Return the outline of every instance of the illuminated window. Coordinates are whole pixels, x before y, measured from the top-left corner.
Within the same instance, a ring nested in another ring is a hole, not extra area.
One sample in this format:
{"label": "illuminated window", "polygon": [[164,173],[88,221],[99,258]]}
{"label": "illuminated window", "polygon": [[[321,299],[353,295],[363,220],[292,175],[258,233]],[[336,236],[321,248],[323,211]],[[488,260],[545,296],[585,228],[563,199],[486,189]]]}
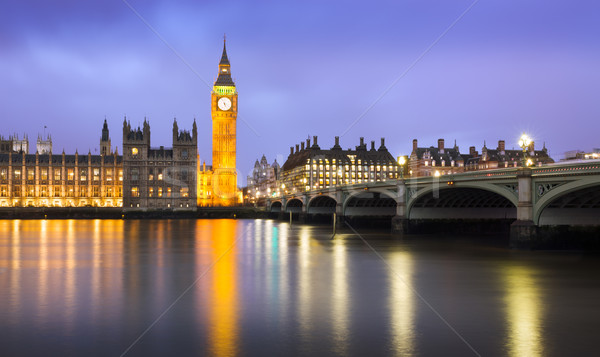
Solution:
{"label": "illuminated window", "polygon": [[106,197],[112,197],[113,195],[113,188],[109,186],[109,187],[106,188]]}
{"label": "illuminated window", "polygon": [[160,169],[158,173],[158,180],[163,180],[163,178],[162,169]]}
{"label": "illuminated window", "polygon": [[0,179],[3,180],[7,180],[7,168],[1,168],[0,171]]}
{"label": "illuminated window", "polygon": [[34,180],[35,178],[35,173],[34,169],[30,168],[32,169],[27,169],[27,180]]}
{"label": "illuminated window", "polygon": [[148,195],[149,197],[153,197],[154,189],[155,188],[151,187],[149,189]]}
{"label": "illuminated window", "polygon": [[95,181],[99,181],[100,177],[100,169],[98,168],[94,168],[93,171],[93,180]]}
{"label": "illuminated window", "polygon": [[163,195],[163,189],[164,188],[160,187],[158,189],[158,197],[162,197]]}
{"label": "illuminated window", "polygon": [[118,171],[118,177],[119,181],[121,181],[122,183],[123,179],[123,170],[121,169],[119,170]]}
{"label": "illuminated window", "polygon": [[189,189],[186,187],[182,187],[184,188],[180,188],[180,195],[183,197],[188,197],[189,195]]}
{"label": "illuminated window", "polygon": [[54,187],[54,197],[60,197],[61,195],[61,191],[60,187]]}
{"label": "illuminated window", "polygon": [[80,196],[82,197],[86,197],[87,195],[87,191],[86,187],[81,187],[80,192]]}
{"label": "illuminated window", "polygon": [[41,180],[48,180],[48,170],[47,168],[43,168],[40,170],[41,174]]}
{"label": "illuminated window", "polygon": [[106,181],[112,181],[112,169],[108,168],[106,169],[105,170],[105,175]]}
{"label": "illuminated window", "polygon": [[137,156],[139,151],[138,152],[138,148],[134,148],[136,147],[132,148],[131,149],[131,153],[133,156]]}
{"label": "illuminated window", "polygon": [[1,186],[0,189],[0,196],[5,197],[9,196],[8,195],[8,187],[6,186]]}
{"label": "illuminated window", "polygon": [[71,181],[74,180],[74,170],[73,168],[69,168],[68,170],[67,168],[67,179]]}
{"label": "illuminated window", "polygon": [[131,188],[131,196],[134,197],[139,197],[139,188],[136,186],[135,186]]}
{"label": "illuminated window", "polygon": [[80,181],[86,181],[87,179],[87,169],[81,169],[80,172]]}
{"label": "illuminated window", "polygon": [[20,180],[21,178],[21,170],[19,169],[14,169],[13,174],[13,178],[16,180]]}
{"label": "illuminated window", "polygon": [[171,187],[168,187],[167,190],[167,197],[171,197],[171,191],[172,193]]}
{"label": "illuminated window", "polygon": [[94,197],[98,197],[100,196],[99,191],[99,187],[97,186],[93,186],[92,189],[92,196]]}

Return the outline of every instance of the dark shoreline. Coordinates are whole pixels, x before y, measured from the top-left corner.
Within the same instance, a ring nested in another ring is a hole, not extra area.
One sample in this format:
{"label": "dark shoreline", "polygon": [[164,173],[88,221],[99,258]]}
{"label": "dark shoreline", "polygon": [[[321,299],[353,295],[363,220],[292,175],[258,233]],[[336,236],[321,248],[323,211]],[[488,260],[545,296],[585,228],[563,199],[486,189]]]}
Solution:
{"label": "dark shoreline", "polygon": [[184,219],[207,218],[268,218],[267,212],[253,207],[209,208],[199,208],[195,211],[161,210],[129,211],[119,208],[95,207],[13,207],[9,208],[3,207],[0,210],[0,219],[6,219],[10,220],[15,219]]}

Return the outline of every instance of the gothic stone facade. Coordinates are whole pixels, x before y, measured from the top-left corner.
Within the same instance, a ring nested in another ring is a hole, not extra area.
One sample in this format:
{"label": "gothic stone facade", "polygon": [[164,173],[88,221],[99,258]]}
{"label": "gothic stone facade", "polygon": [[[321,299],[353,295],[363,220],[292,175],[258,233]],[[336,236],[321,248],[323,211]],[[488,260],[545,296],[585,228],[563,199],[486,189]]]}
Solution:
{"label": "gothic stone facade", "polygon": [[173,148],[152,148],[150,144],[150,124],[145,119],[142,128],[132,129],[130,124],[124,119],[123,128],[123,207],[125,211],[134,210],[196,210],[197,129],[195,121],[194,120],[192,132],[186,131],[179,131],[176,119],[173,124]]}

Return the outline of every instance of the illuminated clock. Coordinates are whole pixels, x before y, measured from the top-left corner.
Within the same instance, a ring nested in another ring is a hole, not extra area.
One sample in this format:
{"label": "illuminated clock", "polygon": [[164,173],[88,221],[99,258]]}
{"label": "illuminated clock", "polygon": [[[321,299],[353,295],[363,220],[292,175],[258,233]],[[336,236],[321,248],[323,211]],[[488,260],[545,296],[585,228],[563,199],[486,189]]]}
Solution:
{"label": "illuminated clock", "polygon": [[230,109],[232,104],[230,99],[227,97],[220,97],[218,101],[218,106],[220,110],[226,111]]}

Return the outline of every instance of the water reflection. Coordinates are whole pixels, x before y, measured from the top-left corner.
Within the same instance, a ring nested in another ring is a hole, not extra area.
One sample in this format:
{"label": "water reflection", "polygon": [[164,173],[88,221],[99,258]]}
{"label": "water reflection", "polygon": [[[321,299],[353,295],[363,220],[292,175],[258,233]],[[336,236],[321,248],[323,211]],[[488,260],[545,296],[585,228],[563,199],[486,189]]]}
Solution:
{"label": "water reflection", "polygon": [[388,262],[393,272],[390,273],[390,303],[389,301],[390,308],[392,335],[392,343],[395,354],[401,356],[414,355],[415,351],[414,340],[416,336],[414,319],[416,314],[415,309],[415,293],[409,288],[414,285],[413,278],[413,259],[410,253],[404,252],[395,252],[388,257]]}
{"label": "water reflection", "polygon": [[542,301],[535,277],[535,271],[529,268],[521,266],[509,266],[502,270],[505,281],[507,294],[505,298],[507,311],[508,333],[508,342],[509,354],[514,357],[523,356],[541,356],[544,354],[542,334]]}
{"label": "water reflection", "polygon": [[[418,288],[483,355],[540,356],[545,354],[568,355],[571,342],[581,351],[589,350],[600,323],[593,313],[599,310],[600,292],[596,283],[600,263],[594,262],[569,272],[569,264],[546,265],[535,260],[516,260],[511,251],[470,249],[458,255],[426,245],[374,241],[374,245],[392,269],[388,269],[360,240],[330,238],[331,230],[297,225],[292,230],[287,223],[258,220],[142,220],[93,220],[0,221],[0,343],[3,355],[119,355],[146,329],[151,327],[127,355],[219,355],[459,355],[470,352],[416,296],[410,287]],[[493,255],[494,260],[470,257],[471,252]],[[164,312],[154,327],[149,325]],[[549,338],[560,332],[562,339]],[[536,258],[547,253],[536,251]],[[189,287],[189,292],[177,299]]]}
{"label": "water reflection", "polygon": [[217,356],[232,356],[238,354],[238,327],[237,323],[238,311],[237,272],[237,257],[235,244],[236,236],[236,220],[216,220],[213,225],[214,229],[210,230],[210,238],[212,245],[211,259],[215,264],[210,272],[212,283],[212,288],[208,303],[210,324],[209,339],[210,351]]}
{"label": "water reflection", "polygon": [[332,270],[333,278],[331,296],[331,314],[333,337],[333,350],[336,355],[348,355],[349,341],[349,306],[350,295],[349,297],[347,254],[347,246],[343,240],[337,239],[333,241]]}
{"label": "water reflection", "polygon": [[308,227],[302,226],[299,233],[298,272],[298,299],[297,304],[301,344],[303,348],[310,348],[311,344],[310,337],[310,332],[312,328],[311,309],[312,288],[311,275],[311,242],[310,231]]}

